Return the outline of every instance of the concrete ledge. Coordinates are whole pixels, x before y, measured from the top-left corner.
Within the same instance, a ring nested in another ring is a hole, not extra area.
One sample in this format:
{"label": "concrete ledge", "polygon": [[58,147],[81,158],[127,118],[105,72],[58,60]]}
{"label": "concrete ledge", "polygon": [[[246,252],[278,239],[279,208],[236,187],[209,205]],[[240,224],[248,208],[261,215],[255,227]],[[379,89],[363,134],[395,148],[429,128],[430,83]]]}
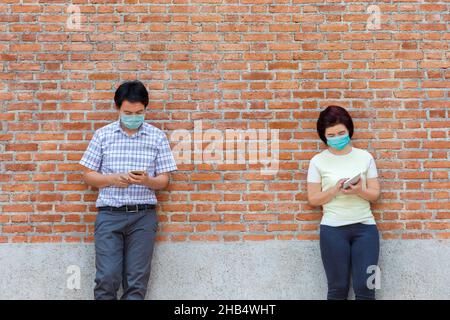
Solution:
{"label": "concrete ledge", "polygon": [[[156,244],[148,295],[148,299],[324,299],[326,295],[326,281],[320,257],[318,241],[266,241],[262,242],[228,243],[198,243],[192,242]],[[1,244],[0,249],[0,299],[92,299],[94,282],[94,244]],[[388,240],[381,242],[381,289],[377,291],[377,299],[450,299],[450,242],[446,240]],[[80,271],[80,289],[68,289],[67,284],[68,275],[67,268],[72,265],[78,266]]]}

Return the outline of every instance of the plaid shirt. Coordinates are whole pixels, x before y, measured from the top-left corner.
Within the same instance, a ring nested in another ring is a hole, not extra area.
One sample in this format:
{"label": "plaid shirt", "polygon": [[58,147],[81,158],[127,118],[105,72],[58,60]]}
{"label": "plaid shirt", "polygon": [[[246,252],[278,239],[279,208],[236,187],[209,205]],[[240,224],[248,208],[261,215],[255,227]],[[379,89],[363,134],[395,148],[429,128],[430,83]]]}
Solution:
{"label": "plaid shirt", "polygon": [[[90,169],[104,174],[123,173],[127,173],[132,170],[144,170],[148,172],[149,176],[155,176],[165,172],[176,171],[177,167],[166,136],[163,131],[151,125],[144,122],[136,133],[130,136],[124,131],[120,125],[120,120],[116,121],[97,130],[96,130],[88,147],[79,163],[84,166]],[[118,207],[127,204],[156,204],[157,200],[154,191],[147,187],[140,185],[132,184],[125,188],[121,188],[112,186],[101,188],[96,203],[96,207],[107,206],[111,206]]]}

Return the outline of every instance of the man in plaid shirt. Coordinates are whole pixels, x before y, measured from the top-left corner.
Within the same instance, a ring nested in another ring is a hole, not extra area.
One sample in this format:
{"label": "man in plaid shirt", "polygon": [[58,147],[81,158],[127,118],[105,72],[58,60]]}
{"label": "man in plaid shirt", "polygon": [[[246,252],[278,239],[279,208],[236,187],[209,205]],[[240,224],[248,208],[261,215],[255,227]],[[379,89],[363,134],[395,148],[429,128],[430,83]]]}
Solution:
{"label": "man in plaid shirt", "polygon": [[99,194],[96,204],[98,211],[95,223],[95,259],[96,269],[94,299],[117,299],[117,292],[121,283],[123,288],[122,299],[145,299],[150,272],[155,237],[158,225],[155,207],[156,203],[155,190],[164,189],[169,183],[169,172],[178,170],[167,139],[163,131],[145,122],[145,111],[149,101],[148,92],[143,84],[138,80],[122,83],[116,91],[114,99],[119,115],[119,120],[96,130],[80,162],[83,167],[83,176],[86,183],[99,189]]}

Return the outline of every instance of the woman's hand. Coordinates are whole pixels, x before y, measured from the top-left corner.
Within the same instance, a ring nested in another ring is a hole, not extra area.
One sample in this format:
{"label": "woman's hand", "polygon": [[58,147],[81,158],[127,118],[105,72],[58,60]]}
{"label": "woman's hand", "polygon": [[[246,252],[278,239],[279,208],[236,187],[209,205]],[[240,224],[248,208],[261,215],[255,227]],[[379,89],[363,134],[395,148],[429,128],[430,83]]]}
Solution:
{"label": "woman's hand", "polygon": [[344,189],[342,187],[341,191],[343,194],[350,195],[358,195],[361,193],[362,189],[362,179],[360,178],[357,184],[351,185],[348,187],[350,188]]}
{"label": "woman's hand", "polygon": [[340,191],[344,189],[342,189],[343,183],[348,179],[344,178],[342,179],[340,179],[333,188],[333,194],[334,196],[338,194],[339,192]]}

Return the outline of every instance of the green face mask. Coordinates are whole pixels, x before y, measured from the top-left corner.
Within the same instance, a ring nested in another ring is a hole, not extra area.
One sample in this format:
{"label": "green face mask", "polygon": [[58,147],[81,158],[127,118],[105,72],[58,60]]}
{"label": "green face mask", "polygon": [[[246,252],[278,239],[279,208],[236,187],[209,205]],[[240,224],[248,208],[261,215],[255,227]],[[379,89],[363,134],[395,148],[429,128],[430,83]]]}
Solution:
{"label": "green face mask", "polygon": [[350,142],[350,138],[348,134],[345,135],[328,138],[327,139],[327,145],[335,149],[340,150],[344,149],[346,145]]}
{"label": "green face mask", "polygon": [[120,114],[120,119],[122,123],[126,128],[131,129],[136,129],[140,127],[143,123],[145,119],[145,115],[130,115]]}

